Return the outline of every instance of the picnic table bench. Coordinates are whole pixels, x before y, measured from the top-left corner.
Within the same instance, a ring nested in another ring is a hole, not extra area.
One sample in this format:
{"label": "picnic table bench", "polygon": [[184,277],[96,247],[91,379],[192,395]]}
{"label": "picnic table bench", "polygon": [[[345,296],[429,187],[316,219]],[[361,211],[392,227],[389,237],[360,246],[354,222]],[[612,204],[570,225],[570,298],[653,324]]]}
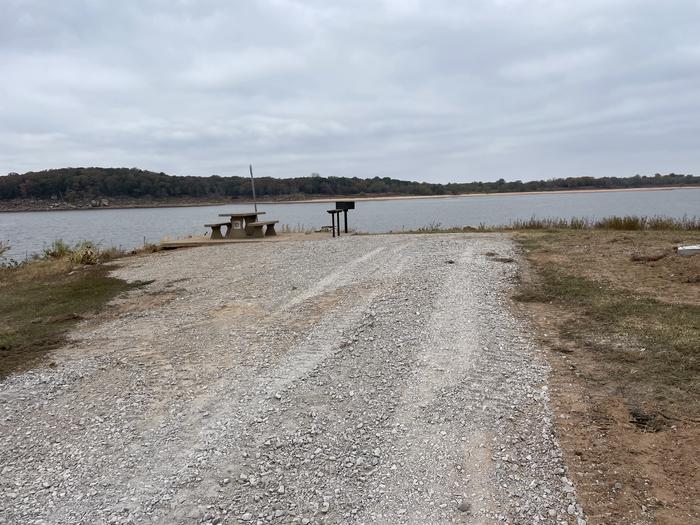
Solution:
{"label": "picnic table bench", "polygon": [[214,240],[219,239],[225,239],[221,232],[221,227],[226,226],[230,229],[230,222],[225,222],[223,223],[219,223],[205,224],[204,226],[212,229],[211,237],[210,238]]}
{"label": "picnic table bench", "polygon": [[[276,236],[275,225],[280,221],[276,220],[270,221],[258,221],[249,223],[245,226],[247,231],[250,227],[250,230],[249,236],[257,238],[271,236]],[[263,227],[265,227],[265,231],[263,235]]]}

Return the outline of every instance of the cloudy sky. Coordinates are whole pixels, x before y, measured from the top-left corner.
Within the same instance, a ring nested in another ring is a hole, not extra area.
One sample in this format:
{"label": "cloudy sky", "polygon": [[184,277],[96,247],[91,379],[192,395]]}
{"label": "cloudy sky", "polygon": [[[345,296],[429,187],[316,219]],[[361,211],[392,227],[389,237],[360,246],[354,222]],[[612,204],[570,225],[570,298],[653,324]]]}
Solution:
{"label": "cloudy sky", "polygon": [[0,173],[70,166],[132,166],[180,175],[243,174],[251,161],[258,175],[289,177],[317,173],[339,176],[385,176],[434,182],[644,174],[657,172],[700,173],[700,0],[381,0],[119,0],[0,0]]}

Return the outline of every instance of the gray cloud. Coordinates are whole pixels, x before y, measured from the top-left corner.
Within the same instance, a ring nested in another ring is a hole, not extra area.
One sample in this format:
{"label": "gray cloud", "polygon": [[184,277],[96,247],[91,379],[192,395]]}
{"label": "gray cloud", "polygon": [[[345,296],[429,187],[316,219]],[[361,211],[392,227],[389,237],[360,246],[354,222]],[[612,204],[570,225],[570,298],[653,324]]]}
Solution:
{"label": "gray cloud", "polygon": [[590,175],[626,175],[669,171],[697,173],[700,155],[696,142],[700,126],[700,34],[695,25],[700,16],[699,1],[605,0],[477,0],[472,2],[404,0],[369,1],[265,0],[250,2],[167,0],[104,2],[86,0],[5,0],[0,7],[0,173],[72,165],[135,166],[177,174],[242,174],[249,161],[255,163],[259,175],[298,176],[313,172],[342,176],[384,176],[433,181],[456,181]]}

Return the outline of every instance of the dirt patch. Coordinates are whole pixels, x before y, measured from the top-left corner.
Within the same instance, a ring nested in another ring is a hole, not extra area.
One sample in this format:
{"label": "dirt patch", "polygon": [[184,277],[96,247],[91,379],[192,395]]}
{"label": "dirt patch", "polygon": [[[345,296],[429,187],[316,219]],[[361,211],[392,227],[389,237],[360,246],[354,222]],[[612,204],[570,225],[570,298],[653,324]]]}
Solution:
{"label": "dirt patch", "polygon": [[[640,524],[647,523],[672,524],[697,523],[700,516],[700,486],[698,479],[700,438],[697,348],[700,331],[698,308],[700,301],[697,285],[686,282],[687,276],[699,270],[700,258],[674,255],[672,245],[680,241],[678,232],[552,232],[520,235],[533,271],[523,276],[520,300],[547,351],[552,368],[550,390],[561,444],[569,468],[590,523]],[[633,260],[632,254],[666,254],[657,260]],[[699,234],[682,232],[683,242],[698,242]]]}
{"label": "dirt patch", "polygon": [[631,255],[630,259],[634,262],[655,262],[661,260],[669,254],[661,252],[663,253],[651,254],[652,255],[646,254],[641,254],[635,253]]}
{"label": "dirt patch", "polygon": [[490,251],[484,253],[484,255],[494,261],[504,263],[511,263],[515,262],[515,258],[509,257],[500,256],[496,252]]}
{"label": "dirt patch", "polygon": [[560,310],[555,307],[529,304],[528,309],[534,322],[539,325],[539,334],[546,346],[552,370],[550,377],[550,395],[557,418],[558,435],[571,474],[590,523],[640,524],[645,523],[674,524],[693,523],[700,514],[700,492],[697,481],[698,465],[696,452],[700,446],[700,425],[687,419],[669,418],[654,404],[636,405],[634,401],[619,393],[620,385],[596,353],[557,337]]}
{"label": "dirt patch", "polygon": [[232,320],[248,317],[256,319],[263,314],[262,310],[257,304],[253,303],[238,302],[236,303],[230,303],[213,312],[213,317],[216,319],[226,323]]}
{"label": "dirt patch", "polygon": [[[227,304],[212,313],[217,325],[226,327],[231,323],[239,323],[248,324],[253,327],[266,328],[276,326],[281,329],[285,328],[292,332],[301,332],[314,325],[326,314],[338,304],[343,295],[342,291],[334,290],[314,295],[294,306],[293,312],[284,307],[276,309],[264,310],[257,302],[249,301],[241,301]],[[360,289],[355,291],[350,288],[344,293],[361,293]]]}
{"label": "dirt patch", "polygon": [[152,309],[161,307],[175,300],[178,296],[176,292],[166,291],[155,292],[133,295],[114,305],[105,312],[106,315],[120,315],[128,313],[136,313],[148,311]]}
{"label": "dirt patch", "polygon": [[630,400],[616,393],[615,387],[602,380],[596,373],[595,357],[578,348],[568,353],[549,352],[553,370],[550,380],[551,398],[556,412],[559,437],[569,469],[576,485],[580,499],[592,523],[638,524],[643,523],[675,524],[692,523],[700,516],[700,509],[697,504],[700,499],[697,480],[698,464],[696,452],[700,446],[700,427],[696,422],[667,420],[652,407],[642,408],[630,406]]}

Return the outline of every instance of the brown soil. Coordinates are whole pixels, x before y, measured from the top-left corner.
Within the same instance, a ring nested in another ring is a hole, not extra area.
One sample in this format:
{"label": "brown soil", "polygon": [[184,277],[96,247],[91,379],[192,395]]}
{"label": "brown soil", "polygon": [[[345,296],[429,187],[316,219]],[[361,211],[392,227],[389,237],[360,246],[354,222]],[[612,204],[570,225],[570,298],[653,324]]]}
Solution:
{"label": "brown soil", "polygon": [[[606,333],[605,325],[596,324],[594,311],[587,311],[560,298],[545,302],[528,302],[523,305],[548,353],[551,365],[550,390],[560,440],[571,476],[576,483],[579,499],[589,517],[589,524],[683,524],[700,523],[700,487],[698,451],[700,447],[699,401],[691,385],[682,396],[677,388],[663,388],[663,378],[649,378],[655,372],[644,367],[643,356],[621,360],[619,347],[634,348],[640,343],[633,333]],[[606,289],[621,290],[675,305],[700,305],[700,287],[691,277],[700,273],[700,257],[680,257],[671,250],[674,244],[700,242],[699,232],[580,232],[528,233],[520,235],[533,271],[523,276],[524,287],[532,286],[547,268],[586,278]],[[572,336],[566,330],[591,314],[591,333]],[[655,261],[635,261],[633,255],[665,253],[665,257]]]}
{"label": "brown soil", "polygon": [[638,425],[630,412],[630,400],[618,392],[620,386],[615,377],[611,377],[597,356],[556,337],[557,325],[564,321],[558,308],[545,305],[528,305],[528,310],[538,328],[539,336],[548,348],[548,355],[552,370],[550,377],[550,396],[556,413],[559,438],[571,476],[576,484],[580,501],[588,514],[590,524],[697,524],[700,517],[700,486],[698,482],[699,463],[697,453],[700,448],[700,423],[667,419],[652,407],[646,409],[659,420],[654,426]]}

